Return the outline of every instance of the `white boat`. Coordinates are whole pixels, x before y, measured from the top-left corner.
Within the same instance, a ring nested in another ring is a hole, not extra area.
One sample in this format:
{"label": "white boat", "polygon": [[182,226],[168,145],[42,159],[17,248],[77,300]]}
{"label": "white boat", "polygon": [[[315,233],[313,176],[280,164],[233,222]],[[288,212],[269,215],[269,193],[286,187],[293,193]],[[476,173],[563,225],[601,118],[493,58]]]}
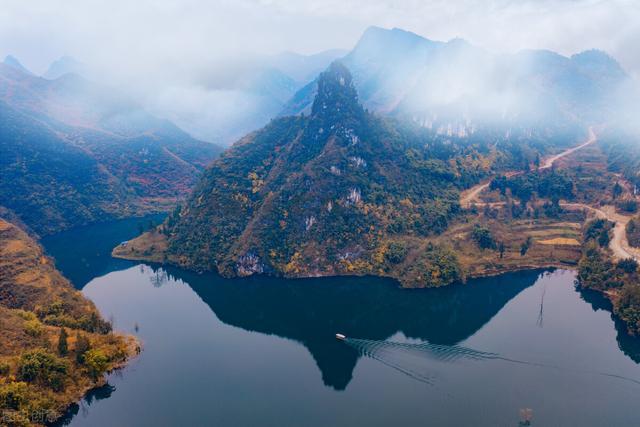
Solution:
{"label": "white boat", "polygon": [[345,340],[346,338],[346,336],[342,334],[338,333],[336,335],[336,339],[341,340]]}

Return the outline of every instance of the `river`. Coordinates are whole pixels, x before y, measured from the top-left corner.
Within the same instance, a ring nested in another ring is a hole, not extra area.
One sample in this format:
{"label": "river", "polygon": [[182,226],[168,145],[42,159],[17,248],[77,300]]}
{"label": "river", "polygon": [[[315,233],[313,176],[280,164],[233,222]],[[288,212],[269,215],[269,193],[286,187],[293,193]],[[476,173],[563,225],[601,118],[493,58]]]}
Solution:
{"label": "river", "polygon": [[[110,248],[136,234],[142,220],[130,219],[73,230],[43,239],[44,246],[65,275],[92,300],[118,330],[138,335],[145,349],[128,367],[109,375],[107,386],[94,391],[71,409],[62,423],[77,426],[207,426],[289,426],[428,425],[519,426],[528,418],[533,426],[640,426],[640,341],[627,336],[611,315],[609,303],[598,294],[582,292],[574,287],[575,272],[566,270],[517,272],[440,289],[402,290],[391,280],[367,277],[286,280],[263,277],[229,280],[210,273],[201,275],[170,267],[153,266],[109,258]],[[346,334],[346,341],[336,340],[335,333]]]}

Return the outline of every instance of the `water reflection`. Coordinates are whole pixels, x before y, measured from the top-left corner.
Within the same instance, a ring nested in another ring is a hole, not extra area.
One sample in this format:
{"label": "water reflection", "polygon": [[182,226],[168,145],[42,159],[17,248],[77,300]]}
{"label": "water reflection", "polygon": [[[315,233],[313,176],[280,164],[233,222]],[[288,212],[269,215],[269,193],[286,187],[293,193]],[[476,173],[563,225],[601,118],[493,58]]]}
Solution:
{"label": "water reflection", "polygon": [[90,406],[95,402],[109,398],[116,389],[108,383],[100,387],[95,388],[89,391],[80,402],[72,404],[67,410],[63,416],[54,423],[48,424],[52,427],[65,426],[71,424],[72,420],[80,413],[86,416],[88,413]]}
{"label": "water reflection", "polygon": [[476,280],[473,285],[460,285],[441,289],[421,290],[399,289],[394,281],[378,278],[326,278],[291,280],[262,277],[228,280],[212,274],[202,275],[174,268],[156,268],[151,276],[154,286],[159,286],[168,279],[181,280],[188,284],[223,322],[246,330],[276,335],[298,341],[309,350],[321,372],[324,384],[339,390],[344,389],[352,378],[353,370],[361,354],[333,339],[336,332],[365,339],[382,340],[400,332],[406,336],[435,344],[454,345],[474,334],[496,314],[506,303],[535,282],[541,273],[537,271],[519,272],[498,277]]}
{"label": "water reflection", "polygon": [[[616,349],[616,336],[602,300],[591,294],[581,298],[571,285],[575,275],[569,271],[546,273],[531,271],[472,281],[467,285],[431,290],[401,290],[394,281],[376,278],[337,278],[292,280],[258,277],[232,281],[212,274],[201,275],[172,268],[131,264],[131,268],[98,277],[83,290],[107,316],[114,315],[117,327],[136,334],[144,341],[145,351],[121,376],[109,375],[109,382],[119,390],[110,397],[113,387],[80,403],[70,414],[71,424],[80,426],[143,425],[419,425],[428,419],[432,425],[517,425],[518,417],[528,423],[535,411],[535,425],[638,425],[639,414],[635,412],[638,374],[636,363]],[[618,343],[626,354],[637,354],[638,342],[618,330]],[[337,332],[359,340],[345,343],[334,339]]]}
{"label": "water reflection", "polygon": [[110,254],[113,248],[123,241],[128,240],[138,235],[141,229],[147,228],[152,224],[159,224],[164,218],[165,214],[156,214],[137,218],[129,218],[104,224],[95,224],[70,230],[50,236],[45,236],[41,241],[47,252],[55,258],[56,267],[73,283],[76,288],[81,289],[94,278],[118,270],[126,269],[136,264],[130,261],[112,258]]}
{"label": "water reflection", "polygon": [[619,348],[630,358],[636,363],[640,363],[640,339],[629,335],[624,324],[618,317],[613,314],[613,309],[611,301],[600,293],[592,290],[582,289],[578,289],[581,299],[590,304],[594,312],[602,310],[610,313],[612,319],[614,323],[616,331],[616,338]]}

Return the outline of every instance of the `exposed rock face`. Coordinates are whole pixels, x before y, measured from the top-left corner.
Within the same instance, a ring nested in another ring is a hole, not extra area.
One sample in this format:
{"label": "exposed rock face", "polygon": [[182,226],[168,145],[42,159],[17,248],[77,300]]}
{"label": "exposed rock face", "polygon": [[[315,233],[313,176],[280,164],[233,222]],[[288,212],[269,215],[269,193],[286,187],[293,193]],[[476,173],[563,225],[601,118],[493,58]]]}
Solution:
{"label": "exposed rock face", "polygon": [[236,271],[239,277],[249,276],[253,274],[260,274],[264,272],[264,266],[261,261],[259,257],[254,254],[250,253],[239,257],[236,266]]}

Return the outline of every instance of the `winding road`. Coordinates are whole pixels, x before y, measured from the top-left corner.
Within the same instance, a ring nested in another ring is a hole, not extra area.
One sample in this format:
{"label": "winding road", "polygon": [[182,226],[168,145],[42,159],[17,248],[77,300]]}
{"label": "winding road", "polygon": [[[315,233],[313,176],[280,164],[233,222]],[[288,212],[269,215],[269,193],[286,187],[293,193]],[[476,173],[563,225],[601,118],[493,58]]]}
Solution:
{"label": "winding road", "polygon": [[[594,213],[596,217],[606,219],[616,224],[613,230],[613,236],[610,242],[610,248],[615,259],[619,260],[629,258],[633,258],[640,263],[640,249],[631,247],[628,242],[625,228],[631,217],[617,213],[614,206],[605,206],[598,208],[586,204],[561,202],[562,207],[569,210],[585,210]],[[478,201],[478,196],[490,186],[490,180],[479,184],[461,193],[460,205],[464,208],[468,208],[475,204],[482,207],[486,204]],[[566,150],[558,154],[545,159],[539,169],[546,169],[551,168],[556,161],[573,153],[596,142],[597,138],[595,133],[590,126],[588,140],[579,145]],[[505,174],[508,178],[521,174],[525,171],[512,171]],[[489,204],[492,206],[502,205],[503,201]]]}
{"label": "winding road", "polygon": [[[551,168],[556,161],[577,151],[596,142],[597,138],[591,126],[588,130],[589,134],[588,139],[580,145],[573,147],[553,156],[544,159],[542,165],[538,168],[541,170]],[[472,204],[477,203],[477,198],[485,189],[489,187],[491,180],[479,184],[466,190],[461,193],[460,205],[464,208],[469,208]],[[506,177],[513,177],[524,173],[524,171],[510,171],[505,174]]]}
{"label": "winding road", "polygon": [[614,206],[605,206],[598,208],[579,203],[569,203],[561,202],[562,207],[569,210],[586,210],[594,213],[597,218],[601,218],[615,223],[613,231],[613,235],[609,246],[615,259],[619,260],[629,258],[634,259],[640,263],[640,249],[631,247],[628,242],[626,235],[626,226],[631,217],[617,213]]}

